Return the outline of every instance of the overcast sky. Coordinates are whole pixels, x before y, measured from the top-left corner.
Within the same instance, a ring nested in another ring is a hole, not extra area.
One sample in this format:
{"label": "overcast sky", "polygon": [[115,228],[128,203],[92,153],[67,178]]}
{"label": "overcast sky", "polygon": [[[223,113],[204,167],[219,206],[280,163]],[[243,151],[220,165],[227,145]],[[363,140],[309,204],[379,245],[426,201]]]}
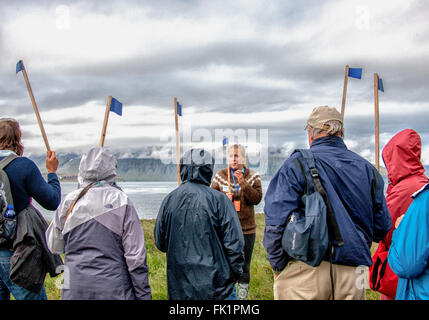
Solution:
{"label": "overcast sky", "polygon": [[165,144],[165,135],[174,135],[174,118],[173,99],[177,96],[183,107],[181,126],[190,125],[193,129],[208,130],[213,136],[202,139],[197,133],[192,142],[215,143],[214,129],[268,130],[268,145],[288,151],[296,147],[307,147],[305,121],[313,108],[320,105],[329,105],[341,109],[345,65],[364,68],[362,80],[349,78],[345,118],[346,142],[349,148],[374,162],[374,104],[373,75],[376,71],[383,80],[385,92],[380,94],[380,116],[381,148],[396,133],[407,128],[413,128],[421,135],[424,147],[423,161],[429,165],[428,89],[429,71],[429,3],[425,1],[384,0],[380,1],[260,1],[138,0],[74,1],[70,4],[58,1],[0,1],[0,116],[14,117],[21,122],[26,155],[44,152],[44,146],[22,74],[15,75],[15,65],[20,58],[24,61],[51,148],[59,152],[80,151],[99,142],[107,97],[111,95],[123,103],[123,117],[110,113],[105,146],[118,151]]}

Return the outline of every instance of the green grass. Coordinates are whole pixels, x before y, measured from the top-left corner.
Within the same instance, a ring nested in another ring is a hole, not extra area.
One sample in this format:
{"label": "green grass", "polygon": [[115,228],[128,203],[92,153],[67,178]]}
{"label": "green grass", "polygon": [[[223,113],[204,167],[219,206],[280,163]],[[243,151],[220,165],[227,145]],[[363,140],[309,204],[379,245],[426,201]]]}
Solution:
{"label": "green grass", "polygon": [[[249,297],[250,300],[273,300],[273,274],[265,253],[262,243],[265,222],[262,214],[256,214],[257,231],[255,245],[252,258],[251,269],[251,279]],[[166,255],[158,250],[155,246],[153,232],[155,220],[143,220],[142,224],[144,232],[147,252],[147,261],[149,268],[149,279],[152,292],[152,298],[156,300],[163,300],[167,299],[166,275]],[[61,294],[61,290],[57,288],[57,283],[61,283],[62,275],[55,278],[51,278],[47,275],[45,282],[48,299],[53,300],[60,299]],[[379,294],[369,289],[367,291],[367,300],[379,300]],[[377,245],[374,245],[372,251],[373,253]]]}

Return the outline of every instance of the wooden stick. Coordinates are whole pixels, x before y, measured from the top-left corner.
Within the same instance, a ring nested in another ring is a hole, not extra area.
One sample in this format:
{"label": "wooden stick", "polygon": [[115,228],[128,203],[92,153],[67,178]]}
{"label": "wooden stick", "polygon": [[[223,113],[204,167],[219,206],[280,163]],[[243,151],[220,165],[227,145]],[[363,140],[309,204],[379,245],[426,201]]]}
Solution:
{"label": "wooden stick", "polygon": [[108,96],[107,104],[106,107],[104,120],[102,130],[100,141],[100,147],[103,147],[105,139],[107,127],[111,104],[112,98],[112,96]]}
{"label": "wooden stick", "polygon": [[231,185],[230,181],[231,177],[230,171],[229,154],[229,149],[227,144],[227,156],[226,154],[227,159],[227,163],[228,177],[228,191],[230,194],[231,190]]}
{"label": "wooden stick", "polygon": [[22,65],[22,71],[30,97],[37,120],[44,140],[47,151],[51,151],[48,141],[47,137],[38,109],[32,90],[26,71],[23,61],[21,59]]}
{"label": "wooden stick", "polygon": [[375,109],[375,166],[378,171],[379,171],[379,122],[379,107],[378,86],[378,75],[376,72],[374,75],[374,89]]}
{"label": "wooden stick", "polygon": [[179,137],[178,118],[177,100],[176,96],[174,99],[175,109],[175,122],[176,142],[176,151],[177,169],[177,173],[178,185],[179,187],[181,183],[180,170],[180,152]]}
{"label": "wooden stick", "polygon": [[347,90],[348,81],[349,65],[346,65],[345,70],[344,85],[343,89],[342,104],[341,113],[344,123],[344,118],[345,106]]}

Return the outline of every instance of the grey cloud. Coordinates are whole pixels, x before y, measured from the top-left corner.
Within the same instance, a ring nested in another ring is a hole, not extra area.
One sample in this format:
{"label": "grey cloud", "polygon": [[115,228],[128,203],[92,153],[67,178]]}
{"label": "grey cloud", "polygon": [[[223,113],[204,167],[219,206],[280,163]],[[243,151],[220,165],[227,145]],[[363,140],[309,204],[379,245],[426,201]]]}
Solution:
{"label": "grey cloud", "polygon": [[[185,115],[187,106],[196,106],[200,112],[213,111],[243,113],[258,111],[286,110],[297,104],[319,105],[341,100],[345,64],[364,68],[364,78],[360,80],[350,80],[346,108],[346,137],[359,141],[358,150],[372,149],[373,121],[371,117],[347,117],[347,110],[359,103],[373,104],[373,73],[378,72],[385,82],[385,93],[380,93],[380,104],[387,106],[391,103],[413,103],[427,104],[429,93],[425,86],[429,79],[429,58],[405,52],[395,53],[377,61],[371,60],[364,56],[348,60],[317,62],[310,58],[314,51],[322,49],[313,47],[313,40],[317,40],[317,35],[303,35],[304,41],[265,44],[264,38],[235,41],[219,40],[208,45],[193,43],[184,43],[182,47],[175,50],[167,50],[147,58],[137,55],[125,61],[107,64],[87,63],[83,61],[72,68],[60,67],[53,73],[40,71],[29,74],[33,89],[40,111],[78,106],[94,100],[104,105],[109,94],[117,98],[125,105],[149,105],[161,108],[172,108],[174,95],[182,102]],[[264,25],[271,25],[287,31],[316,21],[315,13],[321,10],[320,1],[299,2],[265,2],[266,8],[250,17],[263,32]],[[168,18],[176,15],[190,20],[214,14],[238,14],[225,4],[211,1],[146,1],[144,5],[151,17]],[[0,99],[6,100],[2,111],[12,115],[27,115],[34,117],[29,97],[21,75],[14,81],[14,65],[8,70],[2,70],[0,74]],[[209,68],[218,66],[248,67],[256,70],[253,76],[274,81],[293,81],[293,86],[289,88],[268,87],[254,84],[248,81],[216,83],[205,77]],[[258,123],[254,128],[268,128],[270,135],[270,143],[277,145],[292,141],[302,147],[306,147],[306,134],[303,130],[306,114],[302,120],[280,123],[274,119]],[[391,136],[404,127],[412,127],[422,134],[425,139],[427,135],[426,114],[407,114],[405,109],[403,115],[381,114],[381,131]],[[139,0],[127,1],[106,1],[102,3],[83,1],[74,2],[80,9],[106,15],[143,6]],[[415,18],[425,22],[429,6],[421,1],[413,3],[409,10],[398,15],[405,22]],[[117,140],[108,138],[113,147],[156,144],[160,141],[148,139],[131,139]],[[25,0],[19,6],[45,7],[50,10],[62,1],[45,1],[36,3]],[[427,33],[424,29],[411,34],[418,48]],[[15,12],[18,5],[7,2],[7,12]],[[70,120],[60,120],[53,124],[68,125]],[[193,73],[196,79],[188,80],[183,74]],[[2,31],[0,27],[0,46],[3,40]],[[238,120],[235,127],[244,127]],[[0,58],[5,54],[0,49]],[[379,46],[384,44],[381,37]],[[334,39],[331,44],[342,39]]]}
{"label": "grey cloud", "polygon": [[22,137],[25,139],[29,139],[36,138],[40,137],[40,134],[35,134],[27,130],[25,130],[21,129]]}
{"label": "grey cloud", "polygon": [[74,124],[72,125],[79,124],[88,123],[93,121],[92,119],[83,117],[72,117],[74,118],[70,118],[61,120],[51,120],[46,122],[46,123],[56,125],[63,125]]}

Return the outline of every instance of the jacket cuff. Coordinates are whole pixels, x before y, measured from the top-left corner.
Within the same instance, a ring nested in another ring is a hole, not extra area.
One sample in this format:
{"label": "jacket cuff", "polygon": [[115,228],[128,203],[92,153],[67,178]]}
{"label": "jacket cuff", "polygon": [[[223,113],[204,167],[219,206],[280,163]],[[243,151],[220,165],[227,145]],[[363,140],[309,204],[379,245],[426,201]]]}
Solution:
{"label": "jacket cuff", "polygon": [[277,271],[273,270],[274,275],[278,276],[279,275],[281,274],[281,271]]}
{"label": "jacket cuff", "polygon": [[52,180],[59,180],[57,174],[52,172],[49,172],[47,176],[48,182]]}
{"label": "jacket cuff", "polygon": [[287,260],[286,258],[285,261],[286,259],[286,263],[278,265],[274,267],[273,266],[273,271],[275,274],[279,274],[284,270],[286,266],[288,261]]}

